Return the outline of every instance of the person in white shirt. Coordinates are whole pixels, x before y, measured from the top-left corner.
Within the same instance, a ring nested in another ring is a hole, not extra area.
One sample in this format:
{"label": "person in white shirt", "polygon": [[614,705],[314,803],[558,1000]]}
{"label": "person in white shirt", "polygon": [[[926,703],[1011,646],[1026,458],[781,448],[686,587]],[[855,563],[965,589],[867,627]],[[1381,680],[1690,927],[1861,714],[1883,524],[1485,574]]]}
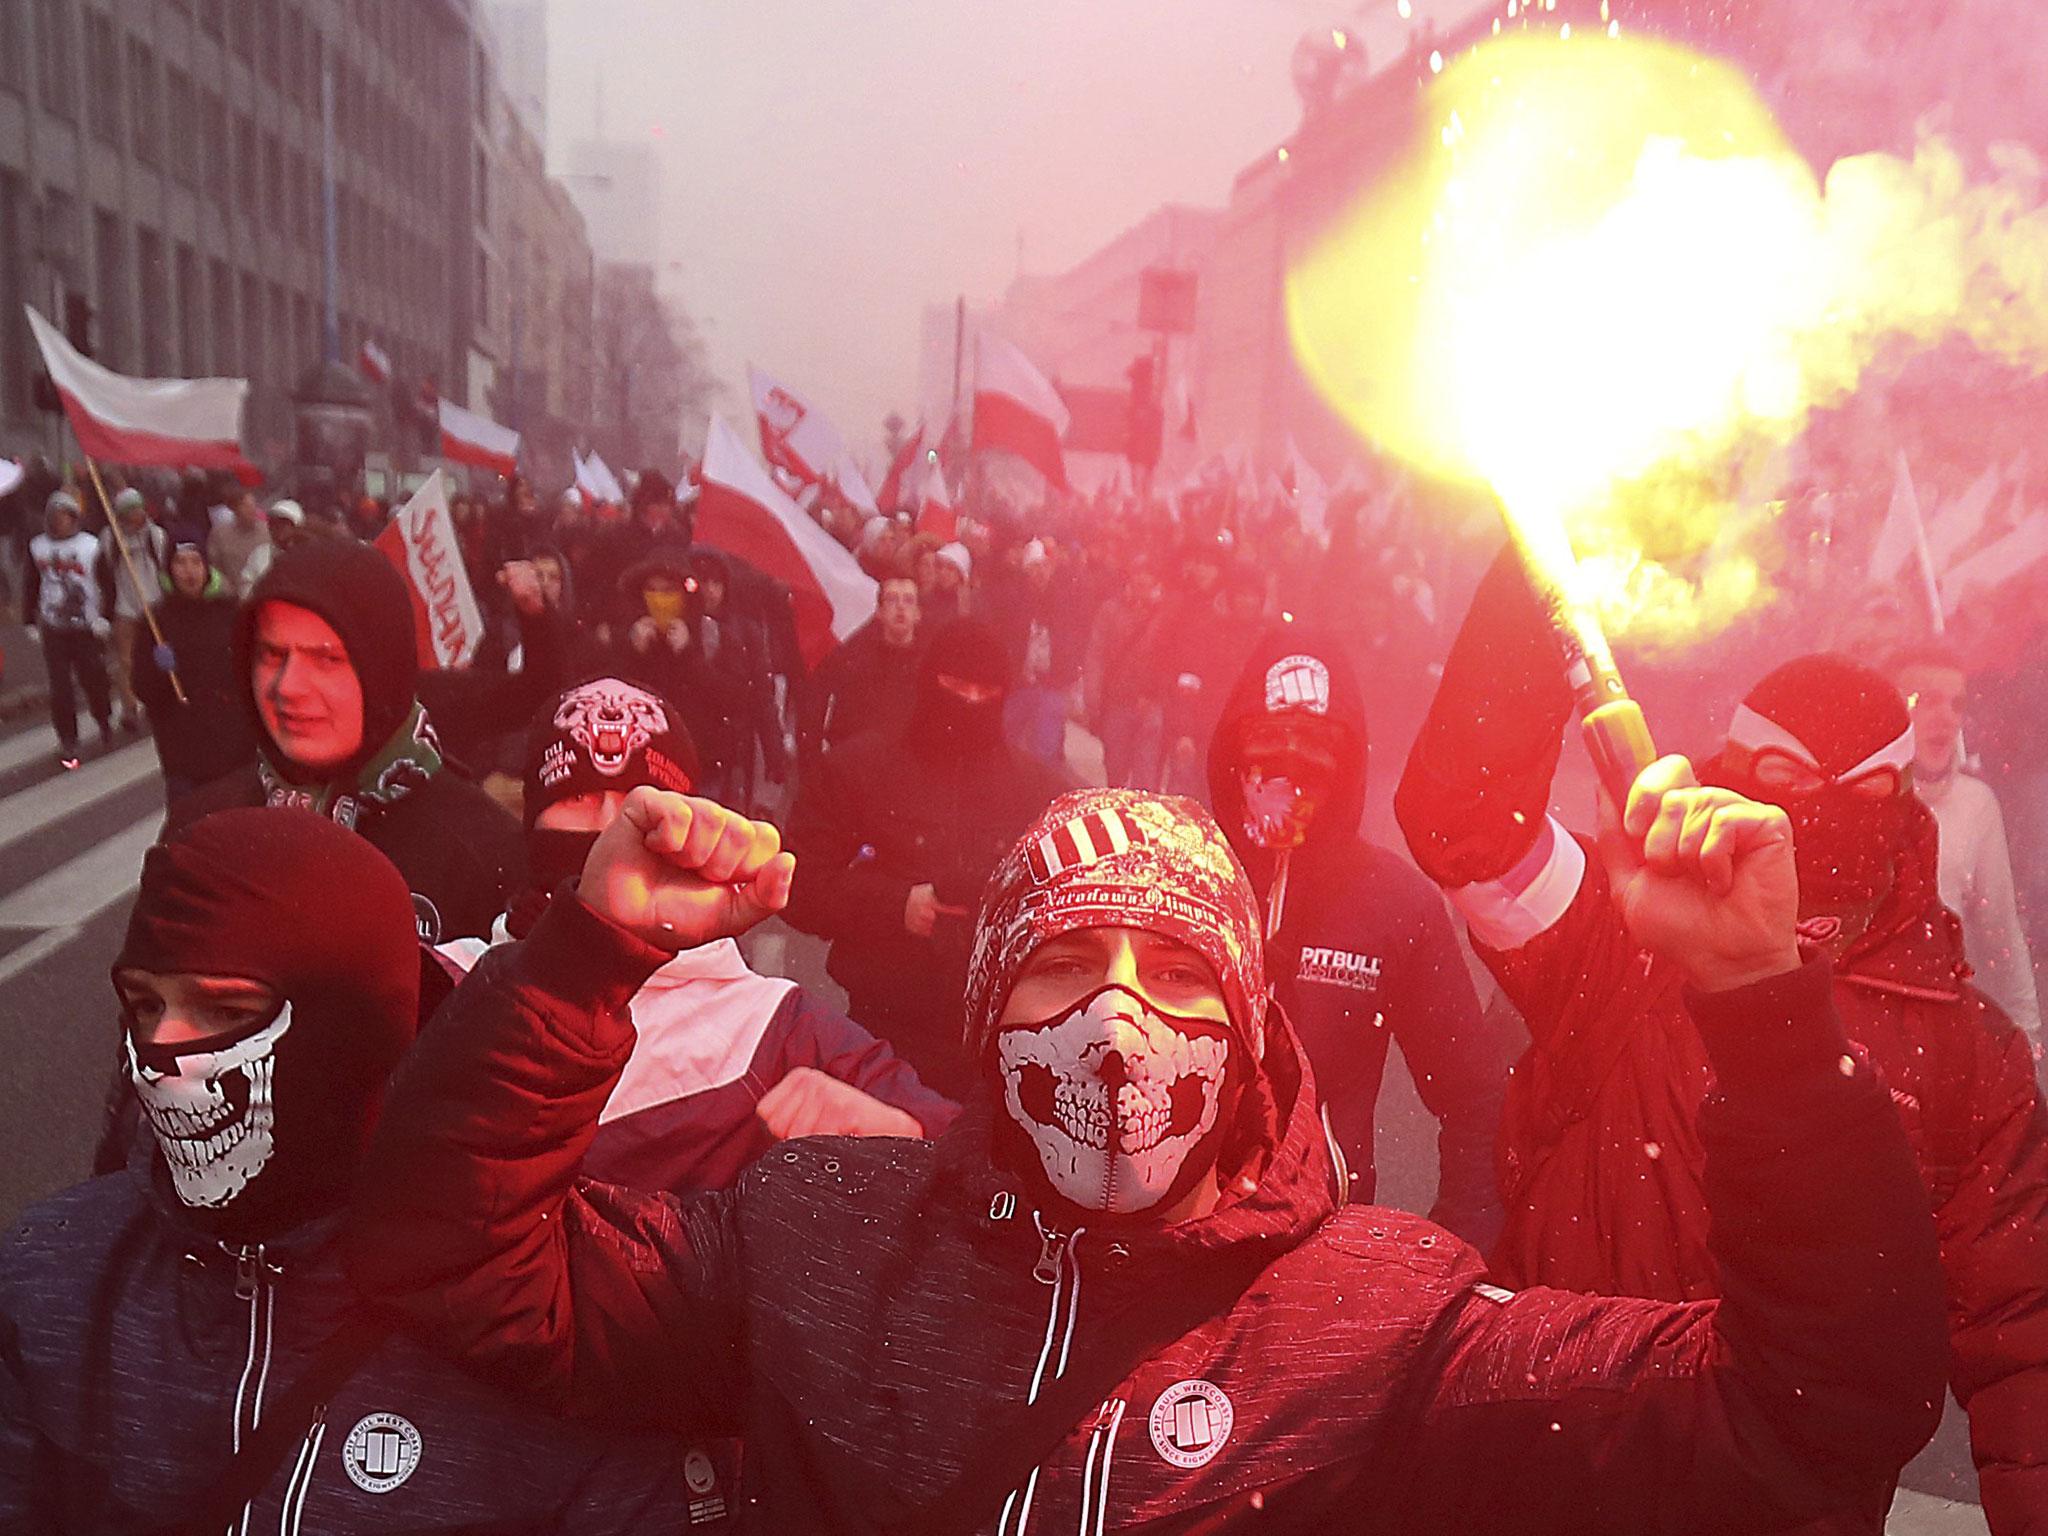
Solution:
{"label": "person in white shirt", "polygon": [[2042,1055],[2040,1010],[2030,954],[2020,919],[2004,821],[1995,793],[1984,781],[1963,771],[1961,725],[1968,678],[1959,657],[1940,648],[1921,648],[1899,656],[1892,667],[1893,678],[1912,710],[1915,728],[1914,788],[1934,813],[1940,830],[1939,889],[1942,900],[1963,922],[1965,954],[1976,971],[1976,983],[2030,1037],[2037,1059]]}
{"label": "person in white shirt", "polygon": [[110,526],[98,534],[98,575],[103,606],[109,606],[112,629],[111,657],[114,691],[119,700],[122,728],[131,732],[141,729],[141,706],[134,688],[130,663],[135,652],[135,636],[146,622],[146,614],[163,600],[170,543],[163,529],[151,521],[143,492],[129,487],[113,497],[112,511],[120,526],[121,541]]}
{"label": "person in white shirt", "polygon": [[79,766],[76,686],[82,686],[104,746],[112,743],[110,689],[103,648],[112,628],[103,613],[96,567],[99,550],[94,536],[82,530],[80,505],[72,494],[61,489],[50,496],[45,509],[45,531],[30,541],[29,587],[23,607],[34,615],[34,633],[42,647],[48,673],[51,721],[60,745],[59,761],[66,770]]}

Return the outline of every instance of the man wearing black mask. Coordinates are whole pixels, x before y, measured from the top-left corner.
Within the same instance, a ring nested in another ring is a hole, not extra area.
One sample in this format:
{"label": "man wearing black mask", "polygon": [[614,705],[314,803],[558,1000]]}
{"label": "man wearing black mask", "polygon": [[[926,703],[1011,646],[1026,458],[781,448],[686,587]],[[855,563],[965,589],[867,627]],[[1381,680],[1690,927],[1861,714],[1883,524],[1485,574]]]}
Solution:
{"label": "man wearing black mask", "polygon": [[961,1002],[975,908],[995,863],[1066,784],[1058,772],[1005,744],[1002,712],[1012,673],[1001,640],[987,625],[961,618],[937,629],[920,663],[917,701],[908,725],[899,732],[858,737],[830,750],[807,778],[791,812],[788,841],[806,871],[786,914],[792,925],[832,941],[828,972],[847,989],[849,1014],[906,1058],[926,1085],[957,1100],[972,1086],[971,1066],[961,1045]]}
{"label": "man wearing black mask", "polygon": [[[749,1163],[778,1141],[811,1134],[934,1136],[952,1122],[955,1106],[921,1086],[913,1072],[880,1041],[788,980],[756,974],[730,939],[680,953],[647,979],[630,1001],[637,1037],[635,1053],[584,1163],[587,1176],[639,1188],[684,1192],[729,1186]],[[495,926],[490,943],[465,938],[440,946],[441,955],[466,972],[498,945],[526,938],[549,904],[579,875],[602,831],[617,819],[627,793],[643,785],[688,794],[700,769],[690,734],[668,701],[633,680],[602,675],[568,688],[537,715],[528,733],[523,796],[530,884]]]}
{"label": "man wearing black mask", "polygon": [[480,1385],[363,1315],[339,1268],[338,1217],[393,1072],[416,1033],[424,973],[406,881],[369,843],[304,810],[234,809],[203,819],[151,850],[113,979],[122,1009],[127,1084],[148,1122],[127,1168],[74,1187],[27,1213],[0,1251],[0,1530],[104,1536],[189,1529],[366,1533],[399,1529],[550,1533],[694,1530],[685,1451],[671,1440],[586,1434]]}

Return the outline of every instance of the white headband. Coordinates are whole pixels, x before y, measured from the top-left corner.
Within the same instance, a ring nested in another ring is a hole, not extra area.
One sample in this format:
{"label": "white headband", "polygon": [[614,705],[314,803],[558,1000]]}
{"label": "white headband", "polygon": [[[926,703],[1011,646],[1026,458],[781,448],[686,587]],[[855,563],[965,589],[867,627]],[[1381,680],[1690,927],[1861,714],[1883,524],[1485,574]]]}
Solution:
{"label": "white headband", "polygon": [[[1805,743],[1776,722],[1744,704],[1738,707],[1731,721],[1728,736],[1729,742],[1754,752],[1767,747],[1779,750],[1825,776],[1825,772]],[[1905,770],[1915,757],[1915,734],[1910,722],[1901,734],[1846,771],[1833,777],[1844,782],[1885,767]]]}

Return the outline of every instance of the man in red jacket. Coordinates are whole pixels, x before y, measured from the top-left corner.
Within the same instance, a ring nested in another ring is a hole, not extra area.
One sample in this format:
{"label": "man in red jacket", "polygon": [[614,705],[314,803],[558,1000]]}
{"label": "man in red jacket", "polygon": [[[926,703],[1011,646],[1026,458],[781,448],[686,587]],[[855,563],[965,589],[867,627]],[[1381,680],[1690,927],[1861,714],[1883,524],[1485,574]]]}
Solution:
{"label": "man in red jacket", "polygon": [[[1466,915],[1476,947],[1527,1021],[1533,1041],[1513,1077],[1500,1142],[1507,1227],[1492,1259],[1503,1282],[1674,1300],[1726,1294],[1712,1239],[1711,1172],[1697,1108],[1714,1075],[1710,1052],[1682,1003],[1679,969],[1650,955],[1630,932],[1625,900],[1589,841],[1574,838],[1545,813],[1571,702],[1552,635],[1511,553],[1495,565],[1477,594],[1395,800],[1413,855]],[[1806,656],[1775,670],[1748,695],[1706,776],[1784,808],[1795,829],[1801,940],[1834,959],[1834,1002],[1847,1033],[1882,1071],[1931,1193],[1948,1281],[1954,1391],[1969,1413],[1986,1514],[1998,1536],[2048,1529],[2048,1136],[2025,1038],[1968,982],[1957,919],[1938,904],[1933,819],[1910,791],[1911,723],[1904,701],[1883,677],[1842,657]],[[1874,1488],[1836,1513],[1834,1530],[1880,1530],[1890,1488]]]}
{"label": "man in red jacket", "polygon": [[784,1143],[727,1190],[685,1202],[576,1181],[577,1164],[634,1038],[627,1006],[644,977],[677,949],[729,935],[784,905],[795,869],[773,829],[702,801],[640,788],[592,850],[574,900],[556,899],[526,940],[488,954],[418,1043],[380,1121],[352,1230],[354,1279],[365,1292],[476,1369],[588,1418],[747,1434],[743,1515],[763,1531],[1219,1531],[1764,1532],[1794,1523],[1895,1472],[1935,1423],[1943,1329],[1934,1233],[1896,1115],[1833,1021],[1827,961],[1798,958],[1791,842],[1785,813],[1696,785],[1675,758],[1644,775],[1626,815],[1638,854],[1625,881],[1634,933],[1692,979],[1687,999],[1719,1080],[1702,1121],[1725,1302],[1677,1304],[1498,1289],[1470,1249],[1417,1217],[1336,1202],[1311,1079],[1286,1019],[1265,1001],[1258,905],[1221,832],[1193,802],[1116,789],[1063,795],[1001,860],[985,895],[966,986],[967,1042],[988,1097],[937,1141],[834,1137]]}

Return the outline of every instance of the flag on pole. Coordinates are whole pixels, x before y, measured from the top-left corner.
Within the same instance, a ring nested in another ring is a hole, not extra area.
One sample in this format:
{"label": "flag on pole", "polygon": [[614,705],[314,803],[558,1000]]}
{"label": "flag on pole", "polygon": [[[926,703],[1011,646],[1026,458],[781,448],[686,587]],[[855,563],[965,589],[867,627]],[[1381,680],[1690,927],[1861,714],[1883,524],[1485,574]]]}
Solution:
{"label": "flag on pole", "polygon": [[876,497],[842,437],[829,419],[792,390],[750,365],[749,380],[763,456],[769,463],[808,484],[832,483],[855,508],[873,515],[878,509]]}
{"label": "flag on pole", "polygon": [[133,465],[230,470],[247,484],[259,484],[261,476],[241,450],[240,436],[243,407],[249,387],[246,379],[138,379],[115,373],[79,352],[31,306],[25,306],[31,328],[82,451],[92,458]]}
{"label": "flag on pole", "polygon": [[520,435],[488,418],[459,407],[443,398],[437,401],[441,456],[453,461],[492,471],[507,479],[516,476],[520,447]]}
{"label": "flag on pole", "polygon": [[1061,441],[1070,420],[1067,408],[1055,390],[1018,347],[986,331],[976,336],[976,370],[973,401],[972,450],[997,449],[1017,455],[1039,471],[1054,488],[1065,489],[1067,482]]}
{"label": "flag on pole", "polygon": [[421,667],[448,668],[468,665],[483,638],[483,622],[467,574],[449,512],[446,482],[437,468],[376,539],[376,545],[407,580],[413,603],[417,652]]}
{"label": "flag on pole", "polygon": [[928,533],[938,538],[942,544],[954,542],[958,536],[958,517],[942,469],[934,462],[923,479],[915,530],[921,534]]}
{"label": "flag on pole", "polygon": [[1287,441],[1289,458],[1283,480],[1290,495],[1302,530],[1320,543],[1328,544],[1327,514],[1330,497],[1327,485],[1290,434]]}
{"label": "flag on pole", "polygon": [[907,478],[915,465],[922,464],[925,428],[921,421],[917,428],[898,450],[893,458],[877,495],[878,507],[893,512],[902,506],[909,487]]}
{"label": "flag on pole", "polygon": [[1945,617],[1918,497],[1904,450],[1896,454],[1895,484],[1891,504],[1871,550],[1868,578],[1872,584],[1883,586],[1895,580],[1910,560],[1914,566],[1932,625],[1937,633],[1945,629]]}
{"label": "flag on pole", "polygon": [[360,348],[358,362],[359,370],[376,385],[388,385],[392,377],[392,365],[388,354],[373,340],[365,338]]}
{"label": "flag on pole", "polygon": [[874,614],[878,589],[847,550],[783,493],[729,425],[716,415],[711,418],[700,473],[700,493],[695,512],[696,538],[745,561],[790,588],[800,649],[812,667]]}
{"label": "flag on pole", "polygon": [[1997,465],[1987,469],[1960,497],[1942,504],[1927,518],[1927,534],[1930,556],[1938,573],[1944,573],[1953,565],[1958,554],[1975,540],[1983,530],[1986,517],[2003,483],[2021,483],[2018,475],[2007,476]]}
{"label": "flag on pole", "polygon": [[575,483],[588,508],[603,505],[622,507],[627,499],[623,488],[609,467],[595,451],[587,458],[572,451]]}

